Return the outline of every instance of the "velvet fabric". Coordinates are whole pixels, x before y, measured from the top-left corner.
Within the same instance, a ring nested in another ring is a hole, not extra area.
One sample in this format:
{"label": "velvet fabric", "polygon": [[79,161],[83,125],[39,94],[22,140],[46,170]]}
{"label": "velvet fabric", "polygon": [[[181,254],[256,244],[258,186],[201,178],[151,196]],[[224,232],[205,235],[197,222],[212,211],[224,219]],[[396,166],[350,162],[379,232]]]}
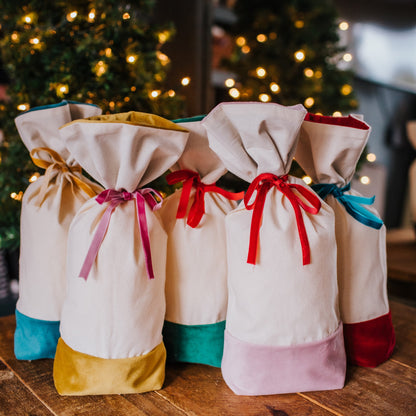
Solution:
{"label": "velvet fabric", "polygon": [[58,342],[57,352],[55,357],[53,370],[55,387],[60,395],[84,395],[140,393],[149,391],[158,390],[163,386],[165,374],[166,351],[162,342],[148,353],[140,356],[116,359],[104,359],[79,352],[72,349],[60,338]]}
{"label": "velvet fabric", "polygon": [[335,332],[328,337],[318,341],[296,345],[282,346],[259,345],[242,341],[234,337],[226,330],[225,335],[224,353],[221,367],[224,379],[233,392],[239,395],[261,395],[291,393],[295,392],[339,389],[343,387],[345,381],[346,361],[343,340],[342,324],[340,324]]}
{"label": "velvet fabric", "polygon": [[168,361],[189,362],[209,365],[220,368],[223,352],[225,321],[219,322],[214,324],[198,325],[183,325],[165,321],[163,331],[163,336],[167,351]]}
{"label": "velvet fabric", "polygon": [[16,319],[16,328],[14,336],[14,350],[16,358],[20,360],[31,360],[47,358],[54,358],[58,339],[60,335],[59,328],[60,321],[49,321],[32,318],[23,314],[17,310],[15,311]]}
{"label": "velvet fabric", "polygon": [[393,352],[395,344],[395,337],[390,310],[389,313],[371,320],[350,324],[344,323],[345,346],[348,360],[350,364],[367,367],[376,367],[388,359]]}

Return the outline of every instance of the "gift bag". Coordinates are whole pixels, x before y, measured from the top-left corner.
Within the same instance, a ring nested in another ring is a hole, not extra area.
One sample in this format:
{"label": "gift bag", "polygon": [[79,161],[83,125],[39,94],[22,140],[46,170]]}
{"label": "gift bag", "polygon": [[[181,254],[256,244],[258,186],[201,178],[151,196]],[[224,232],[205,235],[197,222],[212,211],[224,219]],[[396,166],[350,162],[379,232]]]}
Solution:
{"label": "gift bag", "polygon": [[375,198],[365,198],[350,188],[350,183],[355,171],[355,167],[370,134],[370,126],[355,116],[341,117],[322,116],[309,114],[302,125],[300,139],[296,154],[296,160],[315,183],[313,187],[318,193],[334,210],[336,222],[335,227],[338,250],[338,280],[340,296],[340,310],[344,328],[345,345],[349,362],[361,366],[374,367],[388,359],[393,350],[395,338],[387,296],[386,230],[375,209],[371,205]]}
{"label": "gift bag", "polygon": [[65,125],[60,129],[61,137],[86,171],[107,189],[97,197],[84,204],[72,222],[68,237],[67,282],[67,293],[62,312],[61,332],[54,363],[54,380],[57,391],[62,395],[111,394],[137,393],[160,389],[164,380],[166,353],[162,337],[162,330],[165,312],[165,277],[167,236],[155,211],[160,207],[161,197],[157,192],[144,186],[161,175],[176,162],[185,147],[188,132],[176,124],[157,116],[144,113],[131,112],[95,117]]}
{"label": "gift bag", "polygon": [[207,129],[210,146],[231,172],[250,183],[243,202],[226,216],[228,279],[228,304],[223,357],[221,366],[224,380],[235,393],[242,395],[259,395],[342,388],[345,380],[346,360],[338,307],[338,293],[336,277],[336,248],[333,211],[300,179],[288,175],[299,132],[306,111],[301,105],[286,107],[272,103],[224,103],[216,107],[202,122]]}
{"label": "gift bag", "polygon": [[217,187],[215,182],[227,172],[222,162],[209,147],[205,129],[200,121],[203,117],[180,121],[180,124],[190,132],[186,147],[179,161],[171,168],[172,172],[167,177],[168,183],[173,184],[183,183],[183,187],[167,198],[164,202],[160,214],[163,219],[168,236],[166,278],[166,314],[163,334],[169,360],[206,364],[220,367],[222,357],[227,303],[227,276],[225,230],[225,215],[237,206],[236,199],[243,199],[244,193],[234,194]]}
{"label": "gift bag", "polygon": [[59,104],[35,108],[19,116],[15,120],[18,131],[34,162],[38,167],[45,169],[45,173],[28,186],[23,196],[21,214],[20,258],[19,275],[19,296],[16,308],[16,329],[14,339],[14,351],[17,359],[28,360],[54,357],[59,334],[59,323],[65,291],[65,280],[66,243],[69,226],[75,214],[85,201],[96,195],[102,189],[82,175],[81,169],[59,136],[58,129],[62,125],[76,119],[100,114],[101,110],[97,106],[63,101]]}

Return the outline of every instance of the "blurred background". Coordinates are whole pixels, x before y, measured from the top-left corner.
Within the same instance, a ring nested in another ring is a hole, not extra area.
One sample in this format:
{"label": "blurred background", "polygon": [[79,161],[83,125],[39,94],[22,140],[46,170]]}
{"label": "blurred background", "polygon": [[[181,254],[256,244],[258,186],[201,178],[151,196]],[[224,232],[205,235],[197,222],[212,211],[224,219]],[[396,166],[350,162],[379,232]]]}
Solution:
{"label": "blurred background", "polygon": [[[56,103],[64,99],[98,104],[105,113],[135,110],[155,113],[170,119],[206,114],[219,102],[237,100],[275,102],[287,105],[302,103],[310,112],[331,115],[361,114],[372,129],[367,147],[358,165],[353,187],[366,196],[376,195],[375,206],[391,234],[413,242],[416,216],[416,0],[211,0],[63,1],[1,1],[0,37],[0,316],[13,310],[17,295],[20,203],[25,188],[42,173],[33,164],[15,129],[14,117],[34,107]],[[295,167],[292,173],[304,177]]]}

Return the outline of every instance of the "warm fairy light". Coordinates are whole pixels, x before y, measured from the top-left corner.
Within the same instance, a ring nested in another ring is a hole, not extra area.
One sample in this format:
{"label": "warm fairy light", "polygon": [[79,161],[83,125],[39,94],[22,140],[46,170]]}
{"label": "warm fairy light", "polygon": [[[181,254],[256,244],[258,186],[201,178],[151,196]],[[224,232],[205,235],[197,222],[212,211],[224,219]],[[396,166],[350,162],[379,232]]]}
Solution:
{"label": "warm fairy light", "polygon": [[312,180],[310,176],[306,175],[302,177],[302,180],[308,185],[310,185],[312,182]]}
{"label": "warm fairy light", "polygon": [[313,106],[315,102],[315,101],[313,97],[309,97],[305,99],[304,103],[305,107],[309,108]]}
{"label": "warm fairy light", "polygon": [[348,53],[345,53],[343,56],[343,60],[346,62],[351,62],[353,58],[352,54]]}
{"label": "warm fairy light", "polygon": [[371,182],[369,177],[367,176],[361,176],[359,180],[360,180],[360,181],[363,185],[367,185],[371,183],[369,182]]}
{"label": "warm fairy light", "polygon": [[309,78],[313,77],[314,73],[314,71],[310,68],[305,68],[304,71],[304,75],[308,78]]}
{"label": "warm fairy light", "polygon": [[105,51],[105,56],[107,57],[111,57],[112,55],[112,49],[110,48],[106,48]]}
{"label": "warm fairy light", "polygon": [[137,86],[133,86],[130,88],[131,92],[135,92],[137,88],[135,87]]}
{"label": "warm fairy light", "polygon": [[97,76],[99,77],[105,73],[107,69],[107,66],[103,61],[99,61],[95,66],[95,71]]}
{"label": "warm fairy light", "polygon": [[267,41],[267,36],[264,34],[258,34],[256,38],[258,42],[263,43]]}
{"label": "warm fairy light", "polygon": [[163,44],[164,43],[169,39],[170,35],[168,31],[163,31],[158,34],[158,39],[159,43]]}
{"label": "warm fairy light", "polygon": [[231,97],[235,99],[238,99],[240,96],[240,91],[236,88],[231,88],[228,92]]}
{"label": "warm fairy light", "polygon": [[299,50],[294,53],[294,55],[295,59],[299,62],[300,62],[304,61],[305,57],[305,52],[303,50]]}
{"label": "warm fairy light", "polygon": [[11,40],[14,42],[17,42],[19,39],[19,35],[17,33],[13,33],[11,36]]}
{"label": "warm fairy light", "polygon": [[124,102],[129,102],[130,101],[130,97],[126,96],[125,98],[124,96]]}
{"label": "warm fairy light", "polygon": [[277,83],[273,82],[269,85],[271,91],[276,94],[280,91],[280,87]]}
{"label": "warm fairy light", "polygon": [[263,78],[265,77],[267,73],[265,69],[262,67],[257,67],[256,70],[256,74],[258,78]]}
{"label": "warm fairy light", "polygon": [[34,182],[39,178],[40,174],[37,172],[35,173],[29,178],[29,182],[33,183]]}
{"label": "warm fairy light", "polygon": [[167,94],[168,94],[168,96],[172,98],[175,97],[176,93],[175,91],[171,89],[172,90],[169,90]]}
{"label": "warm fairy light", "polygon": [[168,65],[170,61],[169,57],[165,54],[159,51],[156,52],[157,57],[163,66]]}
{"label": "warm fairy light", "polygon": [[122,20],[126,20],[130,19],[130,14],[127,12],[125,12],[122,17],[124,19]]}
{"label": "warm fairy light", "polygon": [[251,50],[251,49],[248,45],[244,45],[241,49],[241,52],[245,54],[248,54]]}
{"label": "warm fairy light", "polygon": [[226,87],[230,88],[234,86],[235,84],[235,80],[231,78],[227,78],[229,79],[226,79],[224,83]]}
{"label": "warm fairy light", "polygon": [[18,193],[14,192],[10,194],[10,197],[15,200],[20,201],[21,201],[21,200],[23,196],[23,192],[21,191]]}
{"label": "warm fairy light", "polygon": [[27,15],[25,17],[24,15],[23,21],[28,24],[32,23],[32,19],[31,16]]}
{"label": "warm fairy light", "polygon": [[114,101],[110,101],[112,102],[109,102],[109,107],[112,111],[113,109],[114,111],[115,105]]}
{"label": "warm fairy light", "polygon": [[129,63],[135,63],[137,58],[135,58],[137,57],[133,55],[129,55],[128,57],[127,55],[126,61]]}
{"label": "warm fairy light", "polygon": [[159,90],[152,90],[150,94],[151,98],[157,98],[161,93],[161,91]]}
{"label": "warm fairy light", "polygon": [[376,155],[373,153],[368,153],[366,157],[367,161],[371,162],[371,163],[376,161]]}
{"label": "warm fairy light", "polygon": [[70,22],[74,21],[78,14],[78,12],[77,11],[73,11],[69,13],[68,13],[66,17],[69,22]]}
{"label": "warm fairy light", "polygon": [[95,17],[95,9],[93,9],[89,12],[88,16],[88,20],[90,23],[94,21]]}
{"label": "warm fairy light", "polygon": [[270,33],[269,34],[269,39],[274,40],[277,38],[277,34],[276,32],[272,32]]}
{"label": "warm fairy light", "polygon": [[322,71],[318,70],[316,70],[314,74],[315,78],[319,79],[322,78]]}
{"label": "warm fairy light", "polygon": [[67,94],[69,90],[68,85],[67,85],[62,84],[57,87],[57,91],[62,94]]}
{"label": "warm fairy light", "polygon": [[339,29],[343,31],[344,31],[348,30],[349,26],[348,22],[344,21],[343,21],[339,23]]}
{"label": "warm fairy light", "polygon": [[191,80],[190,77],[184,77],[183,79],[182,77],[181,83],[183,86],[187,86],[189,85]]}
{"label": "warm fairy light", "polygon": [[336,112],[333,112],[332,116],[335,117],[341,117],[342,115],[343,114],[339,111],[334,111]]}
{"label": "warm fairy light", "polygon": [[29,109],[30,108],[29,104],[25,103],[23,104],[19,104],[17,107],[18,110],[21,111],[25,111]]}
{"label": "warm fairy light", "polygon": [[238,38],[237,36],[236,42],[237,46],[242,47],[245,45],[246,45],[246,40],[243,36],[239,36]]}
{"label": "warm fairy light", "polygon": [[263,93],[259,95],[259,100],[263,102],[267,102],[271,101],[271,96],[268,94]]}
{"label": "warm fairy light", "polygon": [[344,84],[341,88],[341,93],[344,95],[349,95],[352,91],[352,86],[348,84]]}
{"label": "warm fairy light", "polygon": [[294,26],[298,29],[303,28],[304,26],[304,21],[302,20],[297,20],[294,22]]}
{"label": "warm fairy light", "polygon": [[32,38],[29,40],[29,44],[30,43],[34,45],[38,45],[40,42],[39,38],[38,38],[34,37],[36,38]]}

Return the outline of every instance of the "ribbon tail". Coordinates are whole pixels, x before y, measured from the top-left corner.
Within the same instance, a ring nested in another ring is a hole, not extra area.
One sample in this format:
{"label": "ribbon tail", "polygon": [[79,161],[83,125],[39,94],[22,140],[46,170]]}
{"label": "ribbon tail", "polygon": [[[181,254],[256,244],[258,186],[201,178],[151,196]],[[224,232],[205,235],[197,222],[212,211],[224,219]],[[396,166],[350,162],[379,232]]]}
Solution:
{"label": "ribbon tail", "polygon": [[363,207],[358,204],[359,203],[349,201],[342,197],[338,199],[344,206],[347,212],[354,218],[361,223],[372,228],[376,229],[380,229],[383,225],[383,221],[375,215]]}
{"label": "ribbon tail", "polygon": [[93,264],[97,256],[98,252],[103,240],[109,224],[112,213],[118,203],[112,203],[107,207],[95,233],[89,249],[83,264],[80,271],[79,276],[85,280],[87,280],[89,274]]}
{"label": "ribbon tail", "polygon": [[149,279],[154,279],[154,275],[152,263],[150,243],[147,224],[145,208],[145,200],[141,197],[136,196],[137,212],[137,217],[139,225],[141,239],[144,252],[145,256],[145,260],[146,268]]}
{"label": "ribbon tail", "polygon": [[187,180],[183,183],[183,187],[182,187],[180,199],[176,216],[177,220],[178,219],[184,218],[186,215],[187,208],[193,183],[192,178],[191,180]]}

